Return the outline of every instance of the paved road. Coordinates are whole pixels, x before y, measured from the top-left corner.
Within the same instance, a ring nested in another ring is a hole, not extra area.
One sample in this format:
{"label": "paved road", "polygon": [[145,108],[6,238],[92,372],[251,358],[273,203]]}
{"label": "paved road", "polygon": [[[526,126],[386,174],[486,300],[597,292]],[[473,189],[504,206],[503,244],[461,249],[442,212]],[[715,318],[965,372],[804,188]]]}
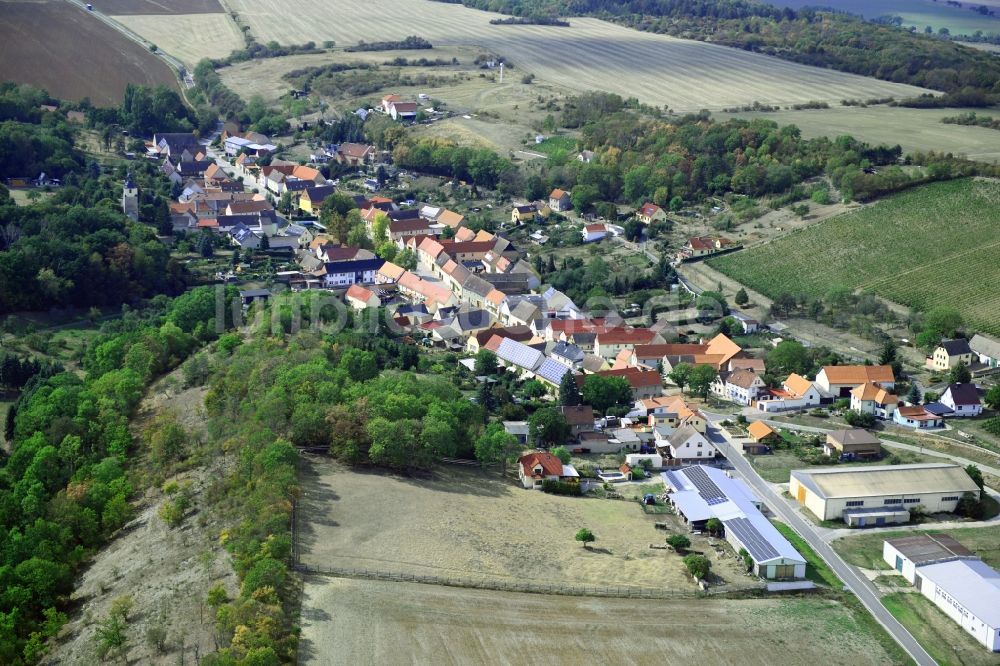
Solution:
{"label": "paved road", "polygon": [[867,609],[919,666],[936,666],[936,662],[901,624],[882,606],[875,586],[852,567],[846,564],[827,542],[821,538],[811,525],[792,510],[765,480],[760,477],[752,466],[730,443],[722,431],[714,428],[709,430],[710,439],[728,459],[735,469],[774,513],[805,540],[859,599]]}

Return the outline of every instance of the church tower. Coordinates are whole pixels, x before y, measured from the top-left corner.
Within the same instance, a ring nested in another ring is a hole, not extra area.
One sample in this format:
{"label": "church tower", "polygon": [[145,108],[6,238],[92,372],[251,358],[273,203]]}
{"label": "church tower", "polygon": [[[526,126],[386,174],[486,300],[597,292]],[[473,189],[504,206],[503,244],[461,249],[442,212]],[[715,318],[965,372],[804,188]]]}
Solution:
{"label": "church tower", "polygon": [[125,215],[134,221],[138,221],[139,217],[139,194],[137,186],[135,184],[131,173],[129,173],[125,181],[122,202],[122,208]]}

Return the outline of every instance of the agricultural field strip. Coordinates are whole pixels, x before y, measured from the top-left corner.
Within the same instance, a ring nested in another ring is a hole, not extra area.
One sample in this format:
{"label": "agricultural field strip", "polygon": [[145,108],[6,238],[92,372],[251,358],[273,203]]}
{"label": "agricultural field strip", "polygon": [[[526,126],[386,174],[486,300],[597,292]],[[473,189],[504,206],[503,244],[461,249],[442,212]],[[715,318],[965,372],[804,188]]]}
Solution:
{"label": "agricultural field strip", "polygon": [[202,57],[222,58],[244,45],[242,34],[227,14],[196,13],[167,15],[153,14],[117,14],[110,17],[133,32],[155,44],[165,52],[177,58],[192,69]]}
{"label": "agricultural field strip", "polygon": [[[986,181],[956,181],[921,187],[742,252],[709,261],[710,265],[772,298],[783,291],[802,291],[819,297],[838,286],[856,289],[869,286],[875,293],[912,307],[926,308],[948,303],[959,309],[973,327],[1000,333],[1000,292],[994,287],[1000,280],[1000,263],[989,249],[997,246],[1000,233],[997,204],[1000,199],[1000,184]],[[795,276],[794,288],[788,277]]]}
{"label": "agricultural field strip", "polygon": [[376,4],[350,0],[331,3],[320,0],[300,0],[290,13],[287,2],[234,0],[233,8],[259,39],[291,43],[333,39],[341,46],[355,44],[361,36],[379,35],[389,39],[415,33],[441,46],[463,45],[474,46],[507,56],[519,69],[575,90],[602,89],[681,110],[715,108],[752,101],[787,104],[815,99],[837,102],[846,97],[907,96],[923,89],[801,65],[725,47],[645,33],[593,19],[573,19],[571,28],[536,26],[492,26],[487,22],[496,15],[448,4],[417,0],[395,0]]}

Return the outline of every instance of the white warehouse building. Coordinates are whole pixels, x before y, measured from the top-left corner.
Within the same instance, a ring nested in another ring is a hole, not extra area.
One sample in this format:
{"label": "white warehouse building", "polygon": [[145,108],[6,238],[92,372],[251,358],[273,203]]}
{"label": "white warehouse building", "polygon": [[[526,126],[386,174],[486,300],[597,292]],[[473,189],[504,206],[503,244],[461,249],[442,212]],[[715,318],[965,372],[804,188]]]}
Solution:
{"label": "white warehouse building", "polygon": [[883,558],[909,581],[919,592],[992,652],[1000,652],[1000,574],[951,537],[941,534],[923,534],[884,541]]}

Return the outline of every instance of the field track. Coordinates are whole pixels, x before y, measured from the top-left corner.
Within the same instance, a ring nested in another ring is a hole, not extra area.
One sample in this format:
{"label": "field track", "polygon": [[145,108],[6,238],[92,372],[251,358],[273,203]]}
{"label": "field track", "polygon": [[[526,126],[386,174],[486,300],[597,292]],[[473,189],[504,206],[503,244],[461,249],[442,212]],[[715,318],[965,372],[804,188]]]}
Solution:
{"label": "field track", "polygon": [[45,87],[53,96],[69,99],[89,97],[97,106],[121,102],[125,86],[129,82],[147,85],[166,85],[177,88],[177,81],[171,69],[160,59],[139,45],[70,3],[55,0],[38,2],[0,2],[0,78]]}
{"label": "field track", "polygon": [[510,59],[518,69],[512,75],[527,71],[546,81],[574,90],[604,90],[679,110],[715,109],[755,101],[784,105],[813,100],[837,103],[843,98],[905,96],[925,92],[918,88],[793,63],[725,47],[637,31],[595,19],[573,18],[569,28],[542,26],[492,26],[488,21],[497,15],[429,0],[230,0],[230,5],[259,41],[275,40],[283,44],[333,40],[341,47],[356,44],[359,40],[396,39],[416,34],[439,46],[474,46]]}

